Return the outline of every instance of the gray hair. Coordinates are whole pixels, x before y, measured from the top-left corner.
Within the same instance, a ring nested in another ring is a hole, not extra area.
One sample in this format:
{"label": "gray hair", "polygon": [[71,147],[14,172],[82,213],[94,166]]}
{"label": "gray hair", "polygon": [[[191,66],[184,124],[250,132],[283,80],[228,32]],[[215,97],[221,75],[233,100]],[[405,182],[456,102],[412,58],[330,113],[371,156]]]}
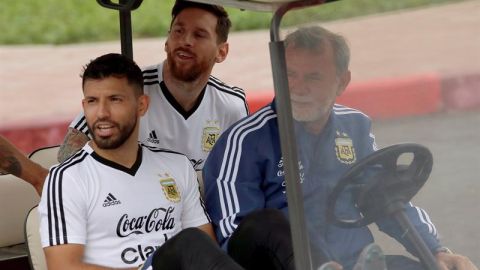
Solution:
{"label": "gray hair", "polygon": [[323,27],[317,26],[310,26],[306,27],[301,27],[286,36],[285,41],[285,47],[292,46],[298,48],[316,51],[323,51],[325,46],[325,42],[329,41],[333,49],[335,59],[337,74],[340,74],[348,70],[350,58],[350,50],[346,40],[343,36],[331,32]]}

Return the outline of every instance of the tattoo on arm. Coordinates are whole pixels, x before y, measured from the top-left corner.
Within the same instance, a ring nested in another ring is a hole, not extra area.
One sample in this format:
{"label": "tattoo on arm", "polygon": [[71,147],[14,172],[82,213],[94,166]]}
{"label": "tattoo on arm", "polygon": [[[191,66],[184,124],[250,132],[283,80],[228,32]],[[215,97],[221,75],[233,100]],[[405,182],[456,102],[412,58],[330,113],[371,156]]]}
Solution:
{"label": "tattoo on arm", "polygon": [[3,174],[11,174],[16,176],[19,177],[22,172],[22,167],[17,157],[9,150],[7,146],[0,145],[0,173]]}
{"label": "tattoo on arm", "polygon": [[69,128],[66,136],[63,143],[60,147],[57,158],[59,162],[63,162],[64,161],[77,152],[86,144],[89,140],[88,136],[81,132],[73,128]]}

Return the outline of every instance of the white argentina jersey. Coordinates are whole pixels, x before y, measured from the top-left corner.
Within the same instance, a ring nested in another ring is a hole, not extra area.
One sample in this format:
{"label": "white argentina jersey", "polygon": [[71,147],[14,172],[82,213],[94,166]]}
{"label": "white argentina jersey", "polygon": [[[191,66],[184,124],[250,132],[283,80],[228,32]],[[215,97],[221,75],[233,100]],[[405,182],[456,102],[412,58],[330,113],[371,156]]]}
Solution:
{"label": "white argentina jersey", "polygon": [[140,146],[136,161],[131,169],[100,157],[88,144],[84,148],[60,165],[52,167],[45,183],[39,208],[41,220],[41,238],[43,247],[67,244],[85,244],[84,262],[104,266],[117,268],[136,267],[140,264],[158,247],[185,228],[200,226],[210,222],[200,198],[196,174],[187,158],[183,155],[167,150]]}
{"label": "white argentina jersey", "polygon": [[[243,89],[229,86],[212,76],[203,90],[198,101],[190,111],[185,111],[173,97],[163,81],[162,72],[163,64],[154,65],[143,70],[145,94],[150,97],[150,106],[147,112],[141,119],[139,138],[141,143],[152,146],[171,149],[185,154],[190,159],[196,170],[201,170],[205,160],[220,134],[236,121],[248,115],[248,110]],[[88,135],[88,131],[83,114],[77,117],[69,126],[76,129]]]}

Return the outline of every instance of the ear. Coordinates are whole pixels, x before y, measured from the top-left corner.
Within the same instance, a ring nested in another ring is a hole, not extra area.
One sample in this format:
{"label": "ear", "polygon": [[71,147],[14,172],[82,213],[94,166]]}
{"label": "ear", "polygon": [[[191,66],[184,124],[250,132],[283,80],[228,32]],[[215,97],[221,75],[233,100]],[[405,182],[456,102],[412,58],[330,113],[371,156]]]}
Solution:
{"label": "ear", "polygon": [[346,70],[341,76],[340,74],[339,81],[339,86],[337,92],[337,96],[339,96],[344,92],[351,80],[351,74],[350,70]]}
{"label": "ear", "polygon": [[216,64],[217,63],[220,63],[224,61],[226,58],[228,54],[229,48],[229,44],[226,42],[224,42],[219,45],[217,55],[215,59]]}
{"label": "ear", "polygon": [[81,100],[83,110],[85,111],[85,109],[86,101],[84,97],[82,100],[82,102]]}
{"label": "ear", "polygon": [[168,38],[166,42],[165,40],[164,49],[164,50],[167,54],[168,52]]}
{"label": "ear", "polygon": [[138,97],[138,113],[140,117],[143,116],[144,116],[147,111],[149,106],[150,100],[149,96],[145,95],[140,95],[142,96]]}

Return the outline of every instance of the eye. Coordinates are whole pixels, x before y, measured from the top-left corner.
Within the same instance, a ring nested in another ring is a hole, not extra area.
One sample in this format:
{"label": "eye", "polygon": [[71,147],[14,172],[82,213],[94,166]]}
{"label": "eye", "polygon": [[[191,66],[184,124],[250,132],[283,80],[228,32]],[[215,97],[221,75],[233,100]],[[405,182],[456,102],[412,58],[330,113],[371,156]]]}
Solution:
{"label": "eye", "polygon": [[318,82],[322,80],[321,76],[317,75],[310,75],[305,77],[306,81],[311,82]]}
{"label": "eye", "polygon": [[90,104],[95,104],[96,100],[97,99],[91,98],[86,98],[85,101],[86,103],[92,105]]}
{"label": "eye", "polygon": [[123,99],[119,96],[114,96],[110,97],[110,100],[113,102],[118,103],[123,101]]}
{"label": "eye", "polygon": [[206,38],[208,37],[208,33],[207,33],[203,31],[198,31],[194,33],[195,35],[195,37],[200,38]]}
{"label": "eye", "polygon": [[171,32],[176,35],[179,35],[183,33],[184,32],[183,28],[179,27],[173,27]]}

